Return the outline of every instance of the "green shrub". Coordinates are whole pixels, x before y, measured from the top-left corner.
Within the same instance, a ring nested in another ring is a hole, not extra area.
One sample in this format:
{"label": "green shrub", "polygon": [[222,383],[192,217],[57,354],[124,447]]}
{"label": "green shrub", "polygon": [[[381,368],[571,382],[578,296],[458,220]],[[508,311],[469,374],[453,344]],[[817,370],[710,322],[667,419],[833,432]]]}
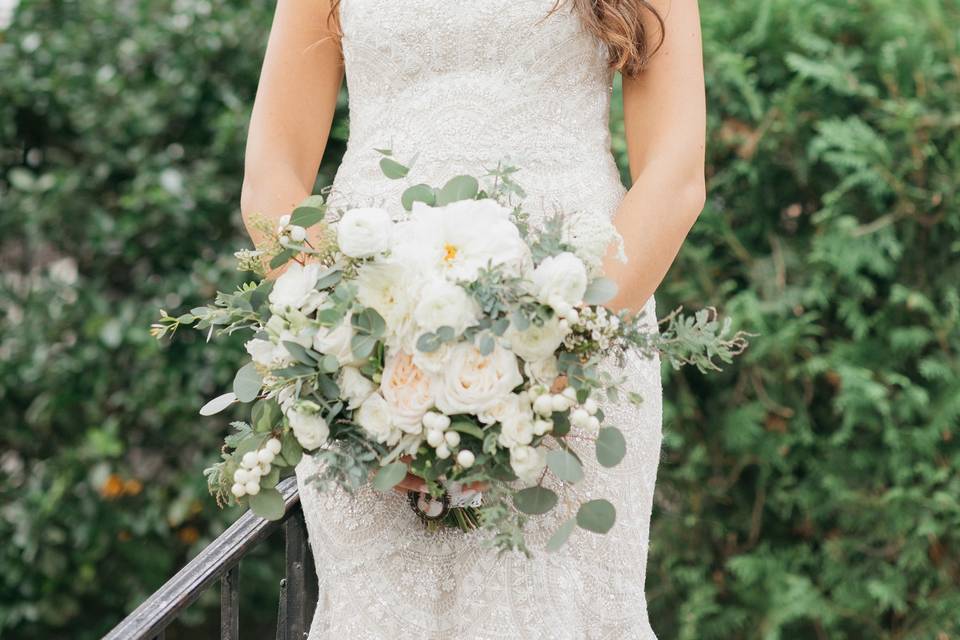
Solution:
{"label": "green shrub", "polygon": [[[957,175],[960,171],[958,4],[955,0],[735,0],[702,4],[710,105],[709,203],[658,297],[660,310],[716,304],[758,336],[746,355],[719,377],[666,371],[665,449],[658,486],[648,581],[651,616],[661,638],[950,638],[959,633],[960,590],[957,419],[960,414]],[[159,307],[179,310],[205,299],[232,277],[229,253],[245,244],[237,210],[246,124],[270,20],[267,6],[239,2],[22,0],[13,24],[0,39],[0,485],[0,636],[96,639],[237,515],[215,511],[200,473],[222,435],[196,408],[228,383],[237,362],[236,344],[201,350],[199,333],[160,347],[145,331]],[[276,593],[276,551],[244,568],[245,611],[253,624],[270,625]],[[328,183],[343,147],[346,122],[342,108],[319,182]],[[186,625],[217,618],[210,597],[187,616]],[[616,150],[625,170],[621,120],[614,114]]]}

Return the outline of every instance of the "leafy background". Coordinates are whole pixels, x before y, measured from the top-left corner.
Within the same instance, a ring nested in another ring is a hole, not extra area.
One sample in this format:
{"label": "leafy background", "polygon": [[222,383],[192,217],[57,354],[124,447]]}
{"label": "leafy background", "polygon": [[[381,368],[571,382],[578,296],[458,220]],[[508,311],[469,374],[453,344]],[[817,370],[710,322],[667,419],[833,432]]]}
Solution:
{"label": "leafy background", "polygon": [[[709,99],[709,202],[658,296],[660,310],[716,304],[758,337],[746,355],[720,375],[664,371],[667,403],[647,588],[653,624],[662,639],[960,638],[960,488],[957,426],[960,415],[960,228],[957,177],[960,173],[960,4],[955,0],[730,0],[702,4]],[[236,343],[202,350],[198,333],[161,347],[146,332],[159,307],[176,310],[204,300],[233,278],[230,252],[245,245],[238,210],[244,138],[272,7],[233,0],[21,0],[0,41],[0,462],[0,637],[96,639],[238,515],[215,510],[200,475],[226,424],[197,418],[197,407],[228,384],[238,360]],[[274,616],[281,549],[276,539],[244,564],[244,627],[266,637]],[[209,637],[216,620],[216,594],[209,594],[167,637]],[[344,93],[317,187],[329,182],[348,135]],[[626,170],[618,94],[612,119],[616,154]]]}

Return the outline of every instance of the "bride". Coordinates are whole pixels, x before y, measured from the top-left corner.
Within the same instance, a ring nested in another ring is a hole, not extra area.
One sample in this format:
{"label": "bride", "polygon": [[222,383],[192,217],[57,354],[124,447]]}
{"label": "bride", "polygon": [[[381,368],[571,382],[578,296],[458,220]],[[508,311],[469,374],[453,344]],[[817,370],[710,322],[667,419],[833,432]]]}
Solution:
{"label": "bride", "polygon": [[[502,160],[519,168],[514,177],[527,193],[524,203],[534,225],[555,209],[576,214],[575,234],[588,235],[598,227],[590,219],[611,218],[624,239],[625,263],[611,248],[604,269],[620,288],[610,307],[643,310],[650,331],[656,331],[654,293],[704,204],[705,105],[698,9],[693,0],[385,0],[278,0],[250,126],[242,198],[243,217],[255,242],[261,239],[250,221],[254,213],[280,218],[311,192],[326,145],[343,77],[349,93],[350,134],[328,198],[330,205],[381,206],[400,216],[401,190],[414,183],[440,184],[461,172],[479,176]],[[619,514],[614,528],[604,536],[578,529],[562,549],[549,554],[541,549],[566,514],[559,508],[527,525],[531,559],[518,552],[498,554],[483,544],[483,531],[425,530],[404,494],[421,489],[419,479],[410,473],[394,493],[379,493],[369,486],[351,495],[337,488],[319,494],[308,481],[319,463],[306,455],[296,469],[320,586],[320,597],[309,639],[526,639],[559,640],[655,638],[647,616],[644,588],[651,508],[661,441],[661,394],[659,360],[634,356],[626,361],[632,388],[645,398],[641,406],[609,404],[602,410],[627,436],[629,453],[620,466],[600,472],[588,462],[576,492],[610,498]],[[608,118],[614,71],[623,75],[623,106],[631,188],[623,187],[611,151]],[[380,148],[411,167],[405,180],[387,180],[379,170]]]}

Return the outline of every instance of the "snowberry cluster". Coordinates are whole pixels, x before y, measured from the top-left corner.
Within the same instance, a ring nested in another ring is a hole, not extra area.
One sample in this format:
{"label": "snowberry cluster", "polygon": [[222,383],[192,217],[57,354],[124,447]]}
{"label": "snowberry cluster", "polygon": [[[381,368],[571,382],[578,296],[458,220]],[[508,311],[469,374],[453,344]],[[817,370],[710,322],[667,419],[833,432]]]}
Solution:
{"label": "snowberry cluster", "polygon": [[280,453],[282,446],[280,440],[276,438],[269,438],[261,449],[245,453],[241,459],[240,466],[234,473],[234,483],[231,488],[232,494],[238,498],[248,495],[253,496],[258,494],[260,490],[260,478],[269,474],[271,470],[271,465],[275,458]]}
{"label": "snowberry cluster", "polygon": [[[570,411],[570,421],[572,425],[582,428],[595,430],[599,429],[600,424],[599,420],[595,415],[599,409],[598,403],[592,397],[588,397],[582,404],[577,404],[576,391],[570,386],[565,387],[561,393],[551,393],[543,385],[536,385],[530,388],[530,393],[533,400],[533,411],[546,419],[556,412]],[[542,421],[538,420],[534,424],[534,430],[537,436],[553,428],[550,422],[550,429],[544,430],[538,427],[537,423]]]}
{"label": "snowberry cluster", "polygon": [[287,214],[280,217],[278,223],[277,233],[279,237],[279,241],[280,245],[286,247],[292,244],[301,245],[306,238],[306,229],[301,226],[290,224],[291,215]]}
{"label": "snowberry cluster", "polygon": [[[440,413],[429,411],[424,416],[422,420],[426,433],[426,442],[435,449],[436,456],[441,459],[445,459],[452,455],[451,449],[458,447],[460,443],[460,435],[457,431],[449,429],[451,422],[449,417]],[[456,454],[456,462],[465,468],[472,466],[475,461],[475,456],[471,450],[463,449]]]}

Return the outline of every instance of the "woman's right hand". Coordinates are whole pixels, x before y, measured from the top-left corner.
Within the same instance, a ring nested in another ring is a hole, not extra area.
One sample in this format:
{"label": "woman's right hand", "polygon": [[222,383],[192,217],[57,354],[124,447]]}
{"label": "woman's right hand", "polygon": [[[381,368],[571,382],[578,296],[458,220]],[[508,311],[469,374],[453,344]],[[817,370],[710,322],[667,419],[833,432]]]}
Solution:
{"label": "woman's right hand", "polygon": [[[408,471],[405,477],[401,482],[394,486],[394,490],[400,494],[406,496],[408,491],[423,492],[427,492],[427,486],[423,478]],[[481,481],[477,481],[463,485],[462,490],[468,490],[483,491],[489,487],[488,483]],[[413,457],[408,455],[403,455],[398,460],[409,464]]]}

